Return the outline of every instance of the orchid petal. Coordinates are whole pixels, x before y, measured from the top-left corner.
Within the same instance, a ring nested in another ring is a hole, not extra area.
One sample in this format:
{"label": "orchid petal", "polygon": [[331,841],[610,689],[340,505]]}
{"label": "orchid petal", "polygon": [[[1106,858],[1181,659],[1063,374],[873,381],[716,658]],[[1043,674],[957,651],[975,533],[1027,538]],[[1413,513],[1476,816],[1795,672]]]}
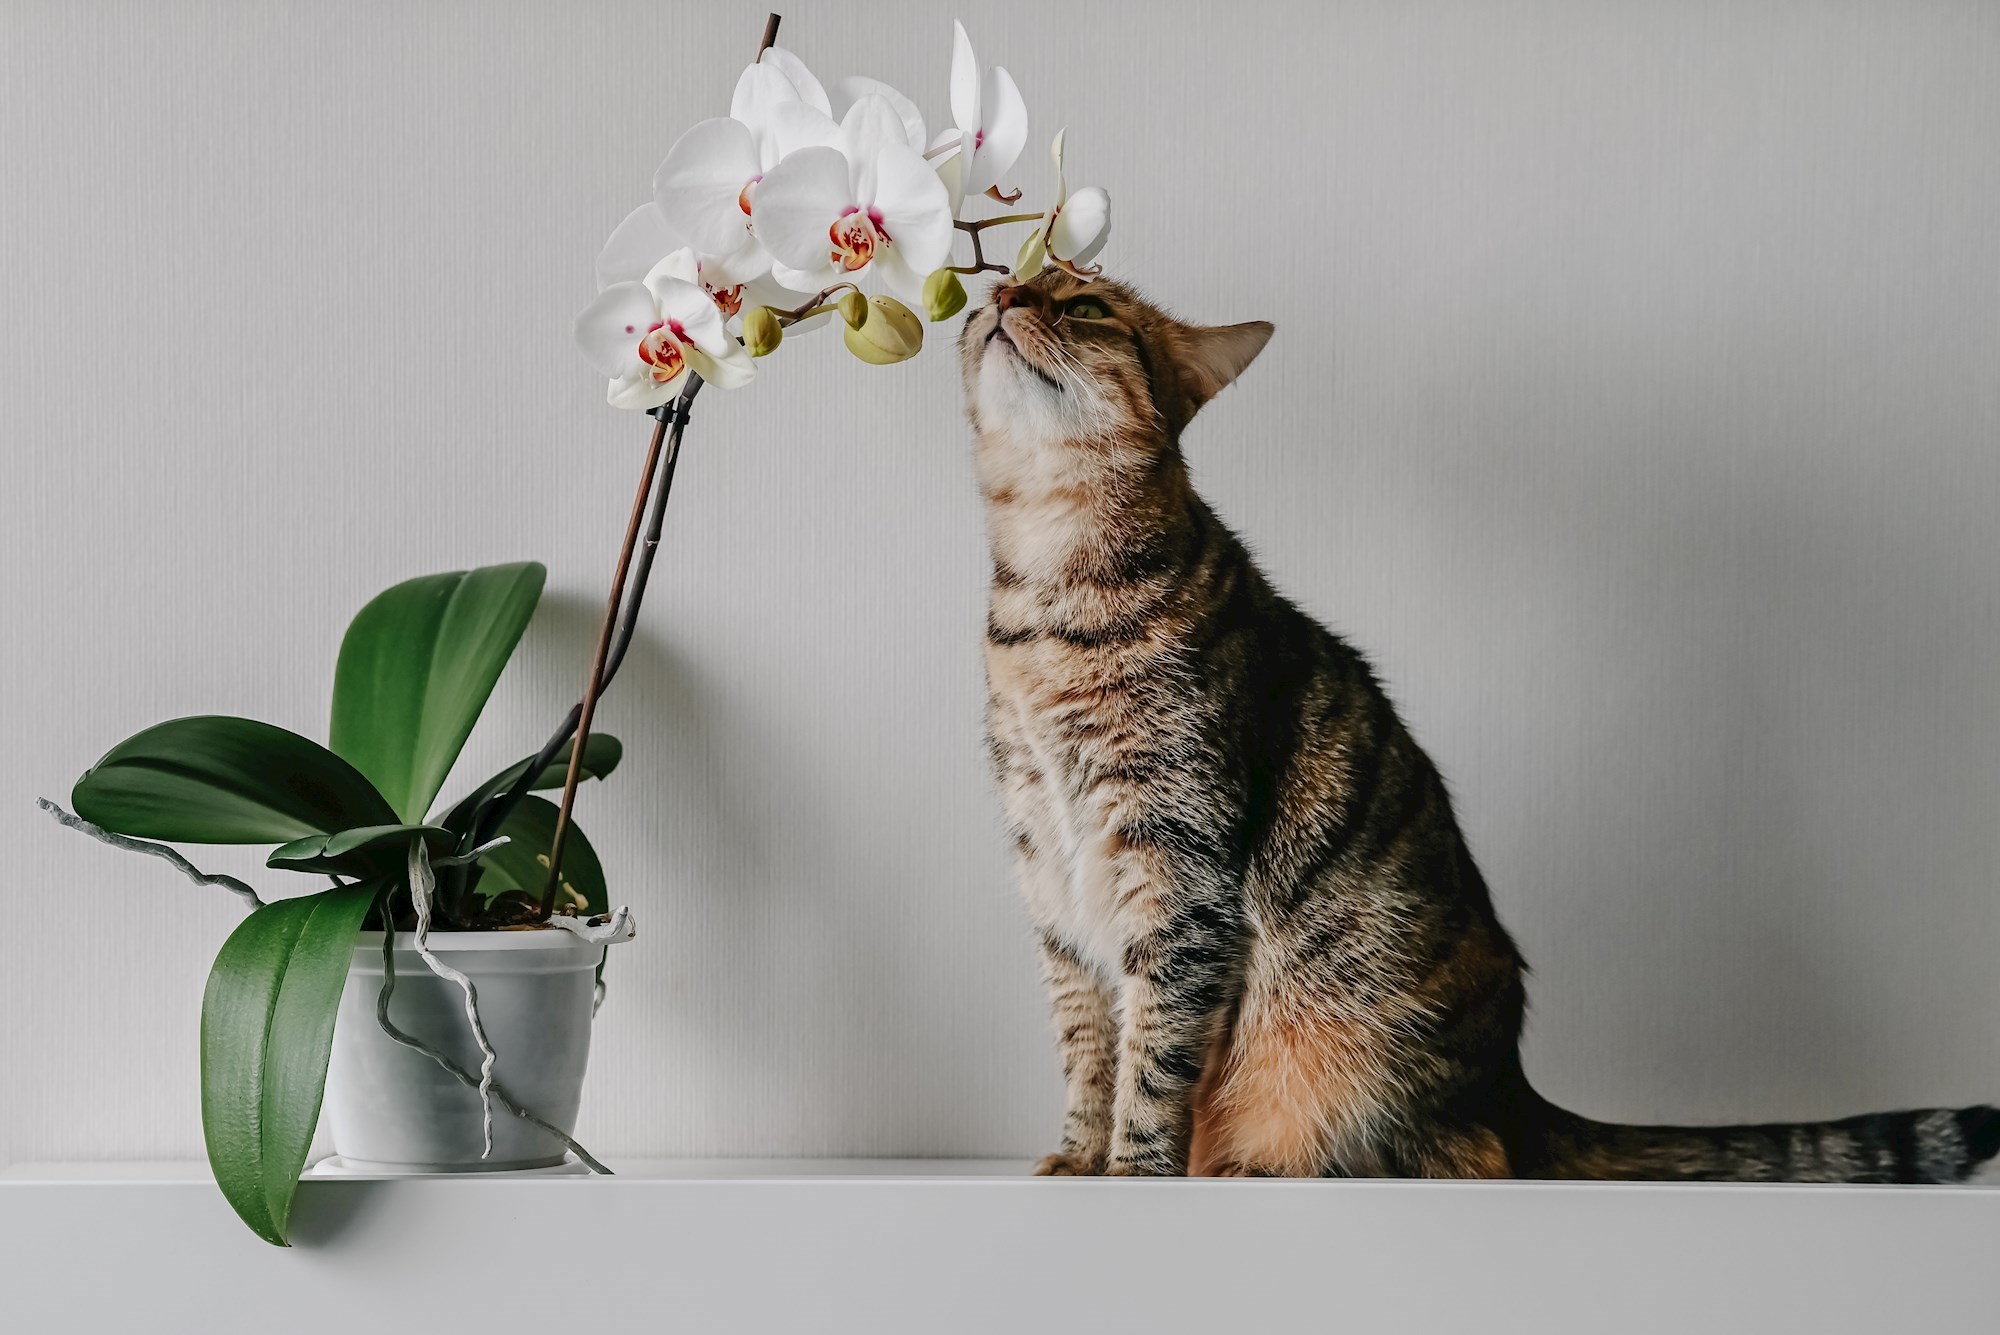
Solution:
{"label": "orchid petal", "polygon": [[700,122],[684,133],[672,147],[653,178],[655,200],[669,227],[699,250],[726,254],[741,246],[750,220],[740,204],[744,187],[758,176],[762,165],[750,127],[734,119],[718,118]]}
{"label": "orchid petal", "polygon": [[1057,259],[1075,267],[1085,265],[1099,253],[1107,240],[1110,221],[1110,201],[1105,190],[1094,186],[1080,189],[1060,206],[1047,230],[1047,249]]}
{"label": "orchid petal", "polygon": [[980,139],[968,174],[967,193],[978,193],[998,184],[1019,158],[1027,139],[1027,115],[1025,104],[1011,75],[1002,67],[996,66],[986,72],[981,104]]}
{"label": "orchid petal", "polygon": [[796,87],[775,64],[759,62],[745,66],[733,90],[730,107],[730,117],[755,130],[764,126],[777,106],[800,101]]}
{"label": "orchid petal", "polygon": [[907,148],[906,134],[900,117],[886,98],[871,94],[858,99],[843,117],[841,125],[841,146],[848,159],[851,184],[856,202],[873,201],[879,160],[884,150],[891,146]]}
{"label": "orchid petal", "polygon": [[828,96],[821,83],[811,72],[802,59],[789,49],[775,45],[762,51],[758,64],[775,68],[783,74],[792,85],[800,102],[831,118],[831,107]]}
{"label": "orchid petal", "polygon": [[815,268],[803,269],[791,267],[774,258],[770,278],[784,287],[801,293],[801,300],[807,295],[815,294],[839,278],[831,263]]}
{"label": "orchid petal", "polygon": [[756,372],[753,360],[745,349],[730,337],[724,350],[713,352],[696,344],[683,344],[683,353],[689,367],[702,376],[703,380],[723,389],[737,389],[755,378]]}
{"label": "orchid petal", "polygon": [[954,232],[949,193],[943,181],[917,153],[900,143],[884,146],[877,161],[876,186],[871,202],[880,213],[882,228],[890,239],[890,248],[897,251],[920,279],[948,261]]}
{"label": "orchid petal", "polygon": [[655,203],[648,202],[632,210],[613,232],[601,251],[596,263],[596,276],[600,291],[616,283],[640,281],[663,255],[681,245]]}
{"label": "orchid petal", "polygon": [[762,60],[745,67],[732,94],[730,117],[748,126],[761,142],[767,139],[779,119],[789,107],[802,109],[823,120],[830,120],[830,106],[824,90],[796,56],[775,47],[769,49]]}
{"label": "orchid petal", "polygon": [[953,51],[950,85],[950,97],[954,121],[961,131],[974,132],[978,130],[980,117],[980,78],[976,57],[963,24],[955,20]]}
{"label": "orchid petal", "polygon": [[641,363],[639,372],[610,381],[606,399],[611,406],[635,410],[648,410],[661,406],[675,398],[686,379],[687,367],[669,381],[663,383],[653,380]]}
{"label": "orchid petal", "polygon": [[642,366],[636,350],[640,339],[659,322],[658,306],[652,293],[639,282],[619,282],[606,287],[575,321],[575,338],[587,361],[601,374],[615,380]]}
{"label": "orchid petal", "polygon": [[775,109],[765,133],[759,136],[758,147],[761,172],[767,172],[786,156],[800,148],[819,146],[839,146],[841,128],[829,115],[803,102],[788,102]]}
{"label": "orchid petal", "polygon": [[906,252],[900,246],[892,245],[878,252],[871,267],[891,293],[911,305],[921,304],[923,286],[929,270],[919,271],[913,267]]}
{"label": "orchid petal", "polygon": [[816,273],[828,266],[830,226],[856,203],[851,193],[848,160],[837,148],[808,147],[786,156],[758,185],[755,201],[756,234],[775,259],[790,268]]}
{"label": "orchid petal", "polygon": [[682,247],[662,257],[647,273],[642,282],[657,299],[663,282],[669,279],[689,284],[698,283],[699,264],[696,254],[691,248]]}
{"label": "orchid petal", "polygon": [[659,311],[678,342],[715,354],[734,341],[728,333],[725,321],[710,294],[696,283],[662,274],[657,271],[649,277],[647,284],[657,299]]}
{"label": "orchid petal", "polygon": [[837,84],[843,103],[843,114],[862,98],[868,96],[880,96],[894,109],[903,124],[906,140],[911,147],[921,153],[927,146],[924,118],[915,103],[898,90],[883,81],[863,76],[847,76]]}

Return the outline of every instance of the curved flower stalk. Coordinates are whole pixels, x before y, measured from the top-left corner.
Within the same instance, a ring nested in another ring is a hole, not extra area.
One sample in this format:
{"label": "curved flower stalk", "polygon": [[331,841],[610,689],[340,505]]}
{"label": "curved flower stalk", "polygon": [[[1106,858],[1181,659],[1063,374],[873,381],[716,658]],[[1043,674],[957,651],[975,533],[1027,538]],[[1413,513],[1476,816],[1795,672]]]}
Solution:
{"label": "curved flower stalk", "polygon": [[[919,305],[932,320],[950,319],[968,302],[960,274],[1009,274],[1011,266],[986,259],[982,236],[996,226],[1035,224],[1011,271],[1025,277],[1051,265],[1088,281],[1109,231],[1109,195],[1094,186],[1069,194],[1062,176],[1062,134],[1053,144],[1059,191],[1049,208],[969,221],[959,218],[970,195],[1014,204],[1021,194],[1001,189],[1026,144],[1028,113],[1017,83],[1003,67],[982,68],[962,24],[953,24],[949,128],[930,140],[927,119],[913,100],[879,79],[855,76],[834,81],[835,97],[796,54],[774,44],[779,18],[770,16],[759,53],[735,83],[728,115],[696,122],[674,141],[653,178],[654,200],[625,215],[597,258],[598,295],[575,323],[585,357],[608,379],[611,405],[648,412],[656,420],[584,695],[544,749],[548,757],[574,732],[587,732],[597,697],[614,673],[637,617],[692,398],[704,382],[736,387],[754,377],[752,358],[774,354],[793,333],[841,314],[844,346],[861,362],[883,365],[909,360],[923,345],[923,322],[906,303]],[[577,773],[574,755],[552,846],[541,917],[553,913]],[[970,239],[971,263],[953,263],[953,241],[961,231]],[[495,801],[499,810],[521,796],[511,790]]]}

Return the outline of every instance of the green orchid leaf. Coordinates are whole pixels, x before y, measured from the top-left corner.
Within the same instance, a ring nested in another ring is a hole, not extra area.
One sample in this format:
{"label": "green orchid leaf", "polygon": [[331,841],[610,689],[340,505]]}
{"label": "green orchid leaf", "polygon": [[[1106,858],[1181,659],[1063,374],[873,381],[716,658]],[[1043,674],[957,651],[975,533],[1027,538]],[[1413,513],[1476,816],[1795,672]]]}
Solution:
{"label": "green orchid leaf", "polygon": [[228,716],[199,716],[160,723],[121,742],[80,779],[72,792],[73,809],[86,820],[119,834],[177,842],[217,844],[273,842],[397,820],[394,811],[366,778],[347,762],[311,740],[270,724]]}
{"label": "green orchid leaf", "polygon": [[201,1022],[201,1084],[204,1136],[214,1176],[224,1195],[245,1223],[268,1242],[286,1247],[292,1202],[319,1115],[336,1016],[358,930],[382,884],[365,882],[262,906],[237,926],[217,955],[204,995]]}
{"label": "green orchid leaf", "polygon": [[393,809],[392,821],[417,822],[423,820],[533,614],[547,573],[540,563],[526,562],[421,577],[393,586],[368,603],[351,623],[342,644],[335,675],[330,738],[331,748],[372,780]]}
{"label": "green orchid leaf", "polygon": [[[441,823],[463,836],[478,809],[495,796],[510,789],[532,762],[533,757],[527,757],[493,776],[454,806]],[[585,745],[582,773],[584,779],[607,777],[622,760],[622,744],[612,735],[592,732]],[[559,788],[564,784],[574,745],[573,741],[564,745],[553,760],[531,783],[530,791]]]}
{"label": "green orchid leaf", "polygon": [[356,828],[329,834],[316,834],[292,841],[272,851],[265,865],[279,869],[356,877],[395,876],[406,867],[412,838],[421,837],[434,857],[450,852],[458,837],[452,831],[439,826],[391,824]]}
{"label": "green orchid leaf", "polygon": [[[478,893],[489,899],[510,890],[522,890],[539,900],[548,878],[548,859],[558,813],[557,805],[543,798],[527,796],[496,832],[510,841],[480,858],[484,871],[477,884]],[[567,836],[563,864],[563,883],[576,893],[568,902],[576,905],[579,913],[590,915],[609,911],[608,894],[601,862],[582,831],[572,822]]]}

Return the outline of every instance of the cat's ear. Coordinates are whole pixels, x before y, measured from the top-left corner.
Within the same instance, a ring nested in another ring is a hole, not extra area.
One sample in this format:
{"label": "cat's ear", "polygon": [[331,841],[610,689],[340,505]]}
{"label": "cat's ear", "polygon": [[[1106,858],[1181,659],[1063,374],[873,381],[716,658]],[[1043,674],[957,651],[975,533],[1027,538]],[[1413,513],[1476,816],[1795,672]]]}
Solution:
{"label": "cat's ear", "polygon": [[1181,365],[1196,408],[1202,406],[1239,377],[1263,349],[1274,332],[1274,325],[1266,320],[1221,326],[1183,326],[1181,333]]}

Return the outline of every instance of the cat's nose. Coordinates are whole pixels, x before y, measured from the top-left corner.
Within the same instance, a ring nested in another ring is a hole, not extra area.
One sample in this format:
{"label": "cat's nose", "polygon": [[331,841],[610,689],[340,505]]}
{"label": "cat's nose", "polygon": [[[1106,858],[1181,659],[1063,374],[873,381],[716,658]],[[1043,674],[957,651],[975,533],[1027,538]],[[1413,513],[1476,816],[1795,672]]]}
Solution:
{"label": "cat's nose", "polygon": [[1002,312],[1016,306],[1020,306],[1032,309],[1039,309],[1041,305],[1040,293],[1035,289],[1022,284],[1011,284],[997,288],[994,298],[994,303],[997,311]]}

